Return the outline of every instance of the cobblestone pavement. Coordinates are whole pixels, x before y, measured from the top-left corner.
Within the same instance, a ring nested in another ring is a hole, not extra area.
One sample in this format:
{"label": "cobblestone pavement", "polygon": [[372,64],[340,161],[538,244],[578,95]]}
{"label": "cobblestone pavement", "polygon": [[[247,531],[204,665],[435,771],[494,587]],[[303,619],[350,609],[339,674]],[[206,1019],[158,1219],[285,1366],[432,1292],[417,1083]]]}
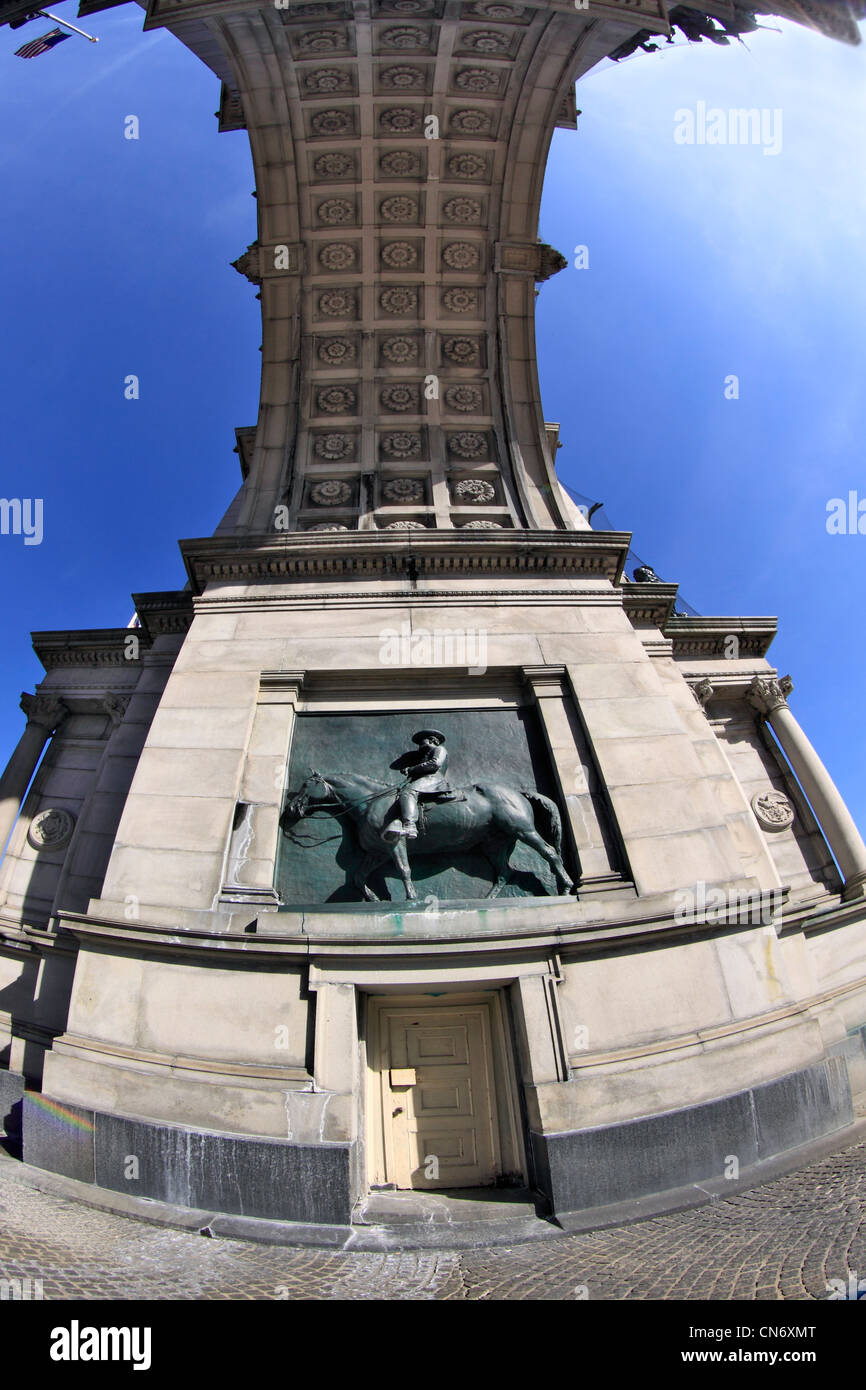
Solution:
{"label": "cobblestone pavement", "polygon": [[130,1300],[255,1300],[283,1298],[325,1300],[564,1300],[825,1299],[830,1278],[846,1278],[848,1270],[866,1272],[866,1143],[859,1144],[764,1186],[693,1210],[614,1229],[513,1246],[451,1252],[349,1253],[273,1247],[188,1233],[89,1208],[39,1191],[0,1172],[0,1278],[41,1278],[45,1299]]}

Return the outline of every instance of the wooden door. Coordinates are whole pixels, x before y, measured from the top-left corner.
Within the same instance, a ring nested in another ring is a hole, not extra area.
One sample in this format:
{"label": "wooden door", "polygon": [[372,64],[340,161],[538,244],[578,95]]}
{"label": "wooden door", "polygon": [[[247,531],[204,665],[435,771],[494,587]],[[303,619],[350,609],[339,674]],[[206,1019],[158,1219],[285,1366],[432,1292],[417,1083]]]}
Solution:
{"label": "wooden door", "polygon": [[459,1007],[383,1008],[381,1012],[381,1043],[382,1091],[387,1180],[402,1188],[429,1189],[491,1185],[500,1170],[490,1011],[486,1003]]}

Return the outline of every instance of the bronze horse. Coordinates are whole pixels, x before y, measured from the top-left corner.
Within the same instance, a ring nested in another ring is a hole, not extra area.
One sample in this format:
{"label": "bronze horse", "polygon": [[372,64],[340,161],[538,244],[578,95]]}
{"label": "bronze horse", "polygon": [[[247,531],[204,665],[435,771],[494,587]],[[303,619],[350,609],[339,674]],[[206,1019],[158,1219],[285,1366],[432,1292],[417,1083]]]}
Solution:
{"label": "bronze horse", "polygon": [[[425,801],[425,822],[412,846],[411,854],[437,854],[480,849],[492,862],[496,877],[487,897],[496,897],[509,879],[509,857],[519,841],[531,847],[551,866],[561,894],[573,893],[575,887],[561,859],[561,819],[555,802],[533,790],[519,790],[489,783],[464,788],[465,800]],[[329,810],[337,816],[346,814],[356,826],[363,856],[352,874],[354,884],[368,901],[379,901],[366,880],[374,870],[391,859],[404,883],[407,900],[417,900],[404,837],[390,845],[382,840],[382,830],[392,810],[396,788],[357,774],[321,774],[315,771],[288,802],[283,815],[283,830],[291,836],[293,824],[315,810]],[[537,816],[553,844],[536,829]]]}

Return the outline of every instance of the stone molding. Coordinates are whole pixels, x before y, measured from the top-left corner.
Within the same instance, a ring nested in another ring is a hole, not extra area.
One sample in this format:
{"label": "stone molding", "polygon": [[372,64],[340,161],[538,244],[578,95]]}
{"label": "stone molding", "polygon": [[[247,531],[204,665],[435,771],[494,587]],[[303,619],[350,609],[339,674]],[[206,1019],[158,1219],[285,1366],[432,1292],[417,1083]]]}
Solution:
{"label": "stone molding", "polygon": [[675,657],[680,660],[687,657],[702,658],[726,658],[728,654],[728,639],[734,635],[737,639],[739,657],[747,659],[764,657],[776,635],[777,619],[773,617],[714,617],[672,615],[664,625],[664,633],[672,642]]}
{"label": "stone molding", "polygon": [[488,532],[445,531],[435,532],[425,528],[423,532],[286,533],[285,543],[269,537],[251,545],[241,539],[221,538],[180,542],[194,594],[200,594],[207,583],[214,580],[274,580],[325,576],[331,578],[380,577],[409,569],[415,574],[527,573],[533,575],[595,575],[616,582],[621,575],[630,539],[625,533],[512,531]]}
{"label": "stone molding", "polygon": [[218,119],[218,128],[220,132],[246,130],[246,123],[241,96],[237,89],[223,81],[221,88],[219,109],[215,114]]}
{"label": "stone molding", "polygon": [[632,622],[652,625],[663,629],[673,615],[679,586],[674,584],[629,582],[622,585],[622,595],[623,607]]}
{"label": "stone molding", "polygon": [[152,640],[143,629],[127,628],[109,628],[107,629],[33,632],[31,637],[34,650],[46,671],[69,667],[97,667],[108,666],[125,668],[133,665],[125,655],[125,643],[130,634],[138,635],[142,648],[149,648]]}
{"label": "stone molding", "polygon": [[192,621],[193,615],[191,595],[185,590],[177,591],[159,591],[132,595],[135,608],[143,628],[151,639],[165,635],[186,633]]}

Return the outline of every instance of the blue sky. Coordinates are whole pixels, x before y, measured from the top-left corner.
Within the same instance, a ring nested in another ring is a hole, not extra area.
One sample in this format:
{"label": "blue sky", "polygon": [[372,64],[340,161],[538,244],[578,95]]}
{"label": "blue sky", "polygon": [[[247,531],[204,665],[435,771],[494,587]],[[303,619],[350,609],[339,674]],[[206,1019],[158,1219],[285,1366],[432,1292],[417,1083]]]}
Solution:
{"label": "blue sky", "polygon": [[[781,627],[770,658],[796,681],[792,705],[862,825],[866,825],[866,755],[859,727],[866,536],[826,534],[827,501],[854,490],[866,499],[864,371],[866,174],[866,48],[849,49],[789,24],[738,46],[686,45],[603,67],[579,85],[580,131],[555,133],[547,175],[540,234],[571,259],[576,244],[589,247],[589,270],[567,269],[541,289],[536,322],[545,417],[561,422],[560,474],[577,491],[604,502],[614,525],[634,532],[635,548],[703,614],[779,615]],[[130,4],[82,22],[102,39],[97,46],[75,38],[31,62],[13,58],[13,50],[43,27],[0,31],[0,175],[2,179],[4,420],[0,497],[44,497],[46,535],[38,547],[0,535],[0,762],[24,728],[17,697],[41,676],[27,636],[31,629],[125,625],[131,614],[130,592],[183,585],[177,538],[211,532],[239,482],[233,429],[256,421],[260,335],[255,291],[228,266],[256,236],[253,180],[245,133],[217,134],[218,80],[168,33],[141,33],[142,11]],[[701,102],[724,108],[758,106],[782,110],[782,152],[766,157],[759,146],[681,145],[674,142],[675,112]],[[141,377],[141,400],[123,400],[127,373]],[[124,117],[139,116],[141,139],[123,139]],[[740,399],[725,400],[724,381],[739,376]]]}

